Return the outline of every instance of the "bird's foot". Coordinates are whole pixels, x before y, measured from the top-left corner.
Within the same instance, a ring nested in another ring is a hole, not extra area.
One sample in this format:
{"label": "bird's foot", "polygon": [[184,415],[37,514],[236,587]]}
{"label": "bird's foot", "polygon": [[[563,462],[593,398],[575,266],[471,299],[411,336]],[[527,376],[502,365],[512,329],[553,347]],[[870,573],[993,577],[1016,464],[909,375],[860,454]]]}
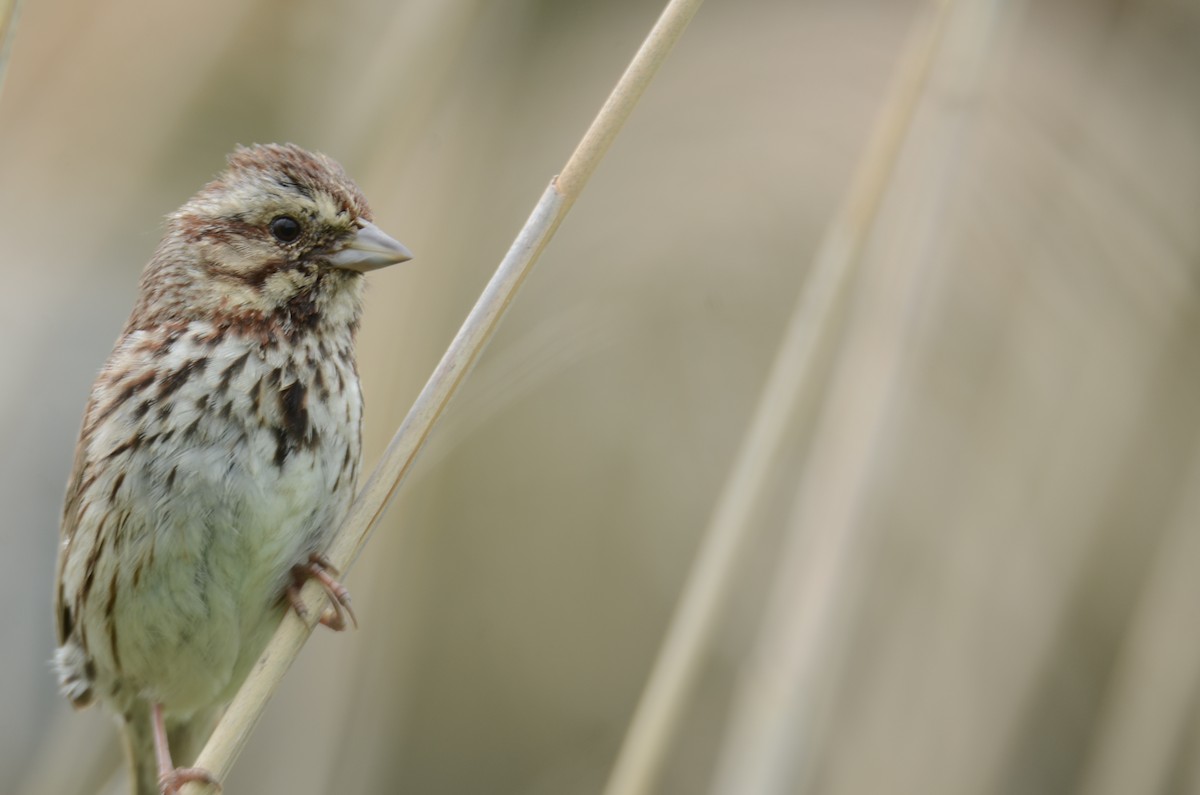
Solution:
{"label": "bird's foot", "polygon": [[159,780],[162,795],[177,795],[185,784],[192,782],[204,783],[210,785],[217,791],[221,790],[220,782],[207,770],[194,767],[176,767],[161,774]]}
{"label": "bird's foot", "polygon": [[292,570],[293,583],[288,586],[286,594],[288,601],[301,619],[307,621],[309,613],[300,596],[300,589],[308,579],[315,579],[322,585],[330,600],[332,606],[321,614],[319,622],[335,631],[345,630],[347,615],[354,627],[358,627],[357,619],[351,605],[351,598],[348,590],[334,578],[338,573],[324,554],[312,553],[307,563],[295,565]]}
{"label": "bird's foot", "polygon": [[152,723],[155,752],[159,775],[158,781],[162,795],[177,795],[186,783],[195,782],[208,784],[217,791],[221,791],[221,784],[210,771],[197,767],[175,767],[172,762],[162,704],[155,702],[152,706]]}

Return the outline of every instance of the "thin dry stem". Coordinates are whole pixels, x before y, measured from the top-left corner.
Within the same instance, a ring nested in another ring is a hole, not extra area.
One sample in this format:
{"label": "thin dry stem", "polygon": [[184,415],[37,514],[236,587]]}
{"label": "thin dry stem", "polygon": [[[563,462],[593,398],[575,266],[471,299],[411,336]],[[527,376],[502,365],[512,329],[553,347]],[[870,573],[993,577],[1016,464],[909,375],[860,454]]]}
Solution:
{"label": "thin dry stem", "polygon": [[844,204],[826,232],[809,279],[794,310],[752,422],[718,502],[665,641],[605,791],[607,795],[639,795],[653,791],[670,742],[676,734],[687,697],[695,685],[705,653],[714,636],[722,606],[728,602],[740,552],[753,530],[769,477],[781,461],[789,428],[812,418],[798,416],[801,407],[811,406],[818,383],[814,376],[833,335],[866,240],[918,104],[944,25],[948,2],[938,2],[930,20],[917,31],[902,59],[899,74]]}
{"label": "thin dry stem", "polygon": [[[549,186],[387,448],[329,547],[328,556],[334,566],[344,572],[356,559],[448,403],[478,359],[516,293],[664,59],[700,5],[700,0],[671,0],[557,179]],[[269,698],[313,629],[290,610],[195,763],[223,781],[257,722]],[[300,593],[312,616],[317,616],[324,591],[319,583],[309,582]],[[191,782],[183,790],[191,795],[213,791],[211,786]]]}
{"label": "thin dry stem", "polygon": [[567,197],[568,204],[576,199],[666,57],[700,6],[702,0],[671,0],[658,19],[572,155],[555,182],[560,193]]}
{"label": "thin dry stem", "polygon": [[869,584],[865,561],[874,524],[863,517],[864,506],[870,504],[877,466],[887,457],[889,411],[916,346],[913,323],[933,266],[930,254],[938,239],[949,185],[953,184],[966,130],[974,118],[991,49],[998,0],[961,0],[933,22],[940,34],[931,38],[927,59],[938,53],[935,75],[921,92],[923,131],[906,146],[904,158],[918,177],[890,179],[888,189],[896,197],[886,221],[876,224],[876,249],[887,254],[868,258],[856,283],[854,306],[827,385],[821,415],[802,467],[785,541],[774,565],[762,625],[740,671],[712,793],[720,794],[796,795],[812,790],[833,697],[847,660],[854,611]]}

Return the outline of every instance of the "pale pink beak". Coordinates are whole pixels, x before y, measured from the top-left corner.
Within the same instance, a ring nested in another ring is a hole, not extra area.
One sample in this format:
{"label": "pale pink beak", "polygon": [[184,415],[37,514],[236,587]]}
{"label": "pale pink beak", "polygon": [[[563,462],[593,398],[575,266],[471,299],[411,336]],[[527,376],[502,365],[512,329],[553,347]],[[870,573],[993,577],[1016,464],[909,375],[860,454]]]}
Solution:
{"label": "pale pink beak", "polygon": [[406,247],[385,233],[371,222],[359,220],[359,230],[342,249],[329,256],[329,262],[336,267],[362,272],[373,270],[412,259],[412,254]]}

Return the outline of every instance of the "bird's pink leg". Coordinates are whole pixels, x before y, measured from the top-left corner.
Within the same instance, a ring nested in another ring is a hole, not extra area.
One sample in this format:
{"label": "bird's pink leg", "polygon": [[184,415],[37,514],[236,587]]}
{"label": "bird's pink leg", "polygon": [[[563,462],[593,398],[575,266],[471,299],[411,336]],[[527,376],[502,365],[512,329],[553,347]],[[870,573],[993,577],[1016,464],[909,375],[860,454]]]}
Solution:
{"label": "bird's pink leg", "polygon": [[176,795],[184,784],[191,782],[199,782],[208,783],[220,791],[221,785],[211,773],[199,767],[175,767],[172,762],[161,703],[154,703],[152,709],[155,750],[159,773],[159,784],[163,795]]}
{"label": "bird's pink leg", "polygon": [[300,589],[306,580],[315,579],[323,586],[332,604],[332,609],[323,612],[319,622],[336,631],[343,631],[346,627],[345,617],[348,615],[354,627],[358,627],[357,619],[352,608],[350,595],[347,589],[333,577],[338,573],[324,554],[313,553],[307,563],[295,566],[292,571],[293,580],[286,593],[289,602],[302,620],[307,620],[308,612],[300,597]]}

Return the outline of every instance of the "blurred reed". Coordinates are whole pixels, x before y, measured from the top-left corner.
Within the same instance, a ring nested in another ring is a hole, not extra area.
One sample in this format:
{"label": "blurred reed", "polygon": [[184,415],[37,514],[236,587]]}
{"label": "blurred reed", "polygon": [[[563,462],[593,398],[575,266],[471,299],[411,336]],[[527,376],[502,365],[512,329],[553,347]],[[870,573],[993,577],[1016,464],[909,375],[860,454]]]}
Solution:
{"label": "blurred reed", "polygon": [[[793,311],[751,424],[718,501],[660,655],[606,788],[607,795],[639,795],[653,791],[670,742],[676,738],[685,700],[690,696],[735,583],[740,557],[753,541],[771,479],[785,461],[785,449],[808,446],[823,381],[862,252],[920,98],[949,12],[948,3],[938,3],[916,32],[902,60],[898,76],[843,205],[825,232],[813,266]],[[795,688],[817,689],[792,670],[780,671],[778,649],[763,653],[770,661],[752,660],[744,680],[762,696],[755,715],[735,724],[731,742],[742,749],[725,758],[745,768],[721,783],[724,792],[766,792],[749,758],[778,742],[789,743],[790,734],[771,738],[772,717],[784,714],[780,693]],[[784,626],[772,629],[778,640],[808,643],[812,652],[832,645],[789,617]],[[781,567],[777,584],[828,583],[838,577],[836,561],[825,555],[816,559],[829,569],[797,577]],[[829,609],[831,598],[814,593],[801,600],[785,599],[784,616],[797,604],[813,604]],[[845,531],[823,525],[822,537],[835,544],[846,535]],[[830,629],[832,619],[812,619]],[[805,748],[792,748],[793,754],[804,755]]]}
{"label": "blurred reed", "polygon": [[[1176,0],[1075,0],[996,4],[960,0],[866,246],[832,347],[818,373],[811,434],[789,435],[756,503],[752,542],[740,552],[649,791],[694,794],[765,771],[789,793],[1200,792],[1196,761],[1199,667],[1191,624],[1200,385],[1194,350],[1200,327],[1200,96],[1200,10]],[[707,2],[551,248],[443,423],[350,579],[364,629],[344,637],[315,637],[286,678],[228,781],[227,792],[600,793],[742,440],[794,302],[855,170],[922,2]],[[503,249],[658,10],[642,3],[441,2],[302,4],[218,1],[192,5],[49,0],[24,5],[0,104],[0,225],[6,285],[0,292],[0,493],[10,528],[0,566],[0,682],[0,776],[20,795],[96,792],[118,764],[108,720],[95,711],[69,715],[46,670],[56,517],[84,393],[119,326],[162,216],[212,174],[234,143],[290,139],[340,158],[418,259],[373,281],[359,352],[367,399],[368,462],[376,459]],[[836,580],[835,633],[801,644],[819,577]],[[786,689],[760,724],[749,703],[773,663]],[[856,539],[836,567],[807,551],[839,531]],[[756,729],[772,742],[741,753]]]}
{"label": "blurred reed", "polygon": [[[913,355],[912,320],[919,313],[949,189],[961,163],[963,128],[972,122],[987,69],[998,10],[993,0],[963,0],[932,5],[928,22],[901,71],[902,81],[883,135],[890,158],[886,171],[865,183],[872,187],[864,201],[852,194],[848,207],[869,206],[852,244],[838,247],[861,254],[870,235],[887,255],[871,258],[858,278],[846,329],[842,330],[827,381],[821,385],[820,416],[801,469],[785,541],[775,570],[759,633],[740,671],[727,733],[712,792],[720,793],[791,793],[815,791],[821,746],[828,730],[831,697],[847,664],[846,654],[855,607],[867,591],[866,534],[872,531],[859,512],[868,502],[896,383]],[[875,230],[876,212],[885,195],[891,197],[893,219]],[[919,111],[931,117],[915,140],[903,140]],[[907,180],[895,176],[904,141],[904,157],[911,162]],[[879,160],[870,150],[864,161]]]}

